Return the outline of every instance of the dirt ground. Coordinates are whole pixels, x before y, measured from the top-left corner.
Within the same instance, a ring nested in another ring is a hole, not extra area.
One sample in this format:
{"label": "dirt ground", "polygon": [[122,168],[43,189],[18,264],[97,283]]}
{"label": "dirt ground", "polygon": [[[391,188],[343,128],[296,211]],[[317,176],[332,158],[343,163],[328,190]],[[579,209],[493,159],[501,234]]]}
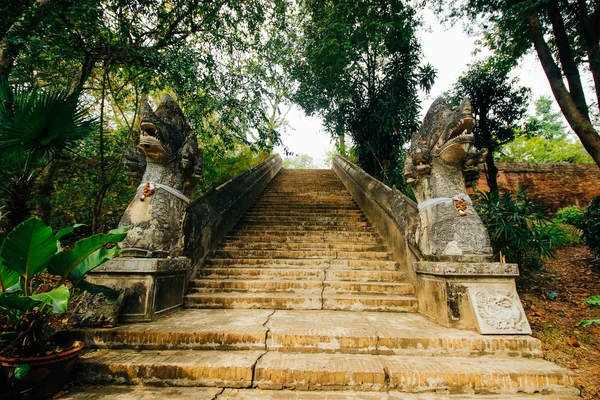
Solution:
{"label": "dirt ground", "polygon": [[594,260],[588,248],[582,245],[563,248],[558,251],[555,259],[546,261],[542,269],[537,271],[531,271],[529,276],[523,271],[518,283],[520,295],[531,325],[534,336],[543,342],[544,358],[560,365],[574,372],[577,384],[581,388],[583,399],[600,399],[600,325],[594,324],[584,327],[578,325],[583,319],[600,319],[600,307],[594,307],[583,302],[584,299],[592,295],[600,295],[600,260]]}

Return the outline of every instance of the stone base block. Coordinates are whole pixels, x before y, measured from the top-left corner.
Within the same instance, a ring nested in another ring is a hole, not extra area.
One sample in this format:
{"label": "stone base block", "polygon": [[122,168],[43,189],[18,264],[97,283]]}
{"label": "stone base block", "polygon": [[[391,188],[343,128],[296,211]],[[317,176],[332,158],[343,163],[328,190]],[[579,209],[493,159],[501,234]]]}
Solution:
{"label": "stone base block", "polygon": [[182,306],[186,288],[187,275],[191,267],[190,259],[181,257],[171,259],[149,258],[117,258],[109,261],[87,275],[87,279],[92,283],[103,285],[119,289],[128,289],[120,319],[124,322],[130,322],[153,321],[165,312],[173,310]]}
{"label": "stone base block", "polygon": [[531,334],[531,330],[516,290],[514,278],[519,275],[517,264],[441,262],[415,262],[413,267],[417,275],[416,291],[419,305],[419,312],[432,318],[442,326],[477,331],[482,334]]}

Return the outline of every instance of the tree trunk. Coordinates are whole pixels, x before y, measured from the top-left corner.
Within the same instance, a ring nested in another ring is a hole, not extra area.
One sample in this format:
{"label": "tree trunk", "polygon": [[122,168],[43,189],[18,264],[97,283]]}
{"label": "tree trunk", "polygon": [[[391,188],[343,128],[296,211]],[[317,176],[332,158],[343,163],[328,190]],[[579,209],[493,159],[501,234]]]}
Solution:
{"label": "tree trunk", "polygon": [[569,87],[569,91],[577,107],[582,115],[589,119],[589,113],[579,72],[572,50],[572,46],[565,28],[563,19],[560,11],[558,2],[555,0],[549,2],[547,7],[549,16],[553,29],[556,45],[561,66],[567,80]]}
{"label": "tree trunk", "polygon": [[50,163],[44,170],[39,179],[37,186],[36,215],[48,225],[50,224],[52,209],[51,198],[54,191],[54,180],[59,164],[59,159],[53,159]]}
{"label": "tree trunk", "polygon": [[7,212],[5,228],[5,235],[8,235],[16,226],[25,221],[30,214],[30,209],[28,204],[31,197],[31,187],[29,183],[21,180],[15,182],[11,182],[11,184],[9,196],[6,202],[7,206]]}
{"label": "tree trunk", "polygon": [[498,191],[498,185],[497,180],[498,170],[495,164],[493,157],[493,152],[489,150],[486,158],[487,174],[487,181],[490,191],[490,192],[494,192]]}
{"label": "tree trunk", "polygon": [[600,22],[600,21],[597,17],[598,10],[591,18],[588,14],[587,4],[585,0],[578,0],[579,11],[579,15],[581,22],[583,35],[586,45],[590,69],[594,82],[596,94],[597,107],[600,111],[600,59],[599,30],[597,26]]}
{"label": "tree trunk", "polygon": [[345,157],[347,156],[346,151],[345,139],[345,135],[343,133],[338,135],[339,150],[341,155]]}
{"label": "tree trunk", "polygon": [[555,98],[560,107],[562,112],[572,129],[577,134],[585,148],[592,157],[598,166],[600,166],[600,136],[591,123],[587,115],[583,115],[580,111],[568,90],[567,90],[563,81],[561,72],[553,58],[552,54],[549,47],[544,38],[543,33],[538,16],[532,13],[528,18],[529,31],[535,48],[550,85]]}

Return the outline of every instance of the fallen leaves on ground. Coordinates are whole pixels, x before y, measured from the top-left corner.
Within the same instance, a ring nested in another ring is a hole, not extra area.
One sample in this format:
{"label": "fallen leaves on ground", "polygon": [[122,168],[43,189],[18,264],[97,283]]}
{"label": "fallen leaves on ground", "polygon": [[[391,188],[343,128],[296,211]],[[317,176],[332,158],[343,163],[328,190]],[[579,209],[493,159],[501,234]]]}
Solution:
{"label": "fallen leaves on ground", "polygon": [[[558,251],[555,259],[546,261],[542,269],[534,271],[523,271],[519,284],[519,291],[535,337],[543,342],[544,358],[573,371],[577,385],[581,388],[583,399],[600,399],[600,325],[592,324],[584,327],[579,325],[582,320],[600,318],[600,308],[583,302],[588,296],[600,295],[600,261],[594,259],[587,246],[580,245],[563,248]],[[556,293],[556,298],[551,297],[550,293]]]}

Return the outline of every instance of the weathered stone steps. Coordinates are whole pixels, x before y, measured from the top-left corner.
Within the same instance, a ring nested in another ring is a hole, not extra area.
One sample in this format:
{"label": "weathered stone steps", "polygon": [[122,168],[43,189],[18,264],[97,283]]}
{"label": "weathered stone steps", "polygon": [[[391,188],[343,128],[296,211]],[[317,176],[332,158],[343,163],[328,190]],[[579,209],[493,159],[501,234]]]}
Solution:
{"label": "weathered stone steps", "polygon": [[[321,391],[277,390],[249,389],[228,389],[204,387],[166,387],[144,386],[109,386],[101,388],[88,388],[84,390],[76,389],[69,392],[60,397],[61,400],[152,400],[160,399],[179,400],[327,400],[344,400],[348,399],[359,400],[471,400],[473,395],[465,394],[450,394],[445,391],[434,393],[405,393],[395,390],[374,392],[370,391],[347,391],[343,392]],[[539,398],[546,400],[572,400],[579,398],[572,395],[544,395],[510,394],[510,400],[527,400]],[[507,400],[507,395],[478,395],[476,399],[487,400]]]}
{"label": "weathered stone steps", "polygon": [[259,278],[264,280],[271,279],[309,279],[332,280],[345,280],[355,282],[365,282],[402,281],[405,277],[405,273],[400,271],[388,270],[377,271],[369,270],[346,270],[348,269],[306,268],[282,267],[277,265],[273,265],[269,268],[248,267],[248,265],[232,265],[227,267],[213,268],[204,268],[198,272],[200,277],[215,279],[225,279],[229,278],[240,279],[254,279]]}
{"label": "weathered stone steps", "polygon": [[312,290],[316,289],[328,291],[331,290],[340,293],[350,293],[359,294],[367,292],[376,292],[382,294],[414,294],[414,288],[411,284],[405,283],[383,282],[360,282],[338,281],[306,280],[268,280],[260,279],[256,280],[240,279],[224,279],[194,279],[190,281],[190,292],[197,293],[206,293],[218,291],[253,292],[259,291],[282,292],[291,292],[301,290]]}
{"label": "weathered stone steps", "polygon": [[[237,226],[233,232],[233,234],[245,233],[276,232],[279,234],[284,235],[288,234],[287,232],[293,231],[324,232],[324,226],[320,225],[300,225],[296,224],[278,225],[267,225],[243,223]],[[349,224],[347,225],[332,225],[326,226],[327,231],[336,233],[337,232],[374,232],[373,228],[367,225],[359,227],[354,224]]]}
{"label": "weathered stone steps", "polygon": [[89,383],[106,383],[187,386],[211,386],[239,388],[314,390],[367,390],[380,391],[392,389],[418,393],[439,390],[468,393],[487,393],[504,394],[545,392],[563,394],[574,394],[572,376],[564,369],[542,359],[472,358],[459,357],[447,358],[440,357],[380,356],[356,354],[321,354],[317,358],[313,354],[252,351],[202,351],[166,350],[160,351],[101,350],[81,355],[79,365],[79,378]]}
{"label": "weathered stone steps", "polygon": [[233,231],[225,240],[225,241],[236,238],[245,238],[264,238],[277,237],[285,241],[301,241],[306,240],[311,241],[318,237],[321,241],[360,240],[375,240],[381,242],[383,241],[375,232],[357,231],[341,231],[337,232],[320,230],[320,231],[293,230],[293,229],[281,231],[272,231],[268,229],[261,230],[255,228],[254,230],[245,232]]}
{"label": "weathered stone steps", "polygon": [[225,250],[276,250],[289,251],[300,250],[304,251],[309,250],[351,251],[366,252],[368,251],[383,252],[387,251],[387,247],[379,243],[370,244],[350,243],[343,242],[335,243],[330,242],[324,243],[322,239],[318,242],[257,242],[234,241],[228,240],[221,244],[220,249]]}
{"label": "weathered stone steps", "polygon": [[143,350],[192,349],[242,350],[249,349],[288,352],[370,354],[391,355],[459,356],[464,357],[499,356],[512,358],[519,357],[541,357],[541,342],[531,337],[525,336],[495,335],[482,336],[472,332],[446,329],[434,324],[418,314],[396,314],[371,312],[367,313],[336,311],[238,310],[198,310],[190,309],[151,323],[110,328],[97,328],[77,331],[78,338],[83,338],[89,348],[123,348]]}
{"label": "weathered stone steps", "polygon": [[220,258],[273,259],[314,259],[312,258],[332,260],[338,259],[351,260],[391,260],[391,253],[378,251],[366,251],[362,252],[358,251],[318,250],[260,250],[244,249],[232,250],[218,249],[213,252],[215,258]]}
{"label": "weathered stone steps", "polygon": [[286,258],[277,259],[267,258],[212,258],[206,262],[206,266],[225,266],[229,267],[236,266],[245,266],[252,265],[263,268],[274,266],[278,267],[287,266],[313,268],[346,268],[350,270],[355,269],[372,269],[374,273],[383,270],[400,270],[400,264],[394,261],[372,259],[368,260],[362,259],[345,259],[339,258],[335,259],[311,258],[298,259]]}
{"label": "weathered stone steps", "polygon": [[284,293],[273,291],[255,292],[233,291],[226,291],[207,293],[190,292],[185,298],[185,307],[192,308],[238,308],[242,309],[327,310],[347,310],[393,312],[417,312],[417,302],[415,297],[410,295],[387,295],[383,293],[341,294],[333,290],[314,289],[310,290],[289,292]]}

